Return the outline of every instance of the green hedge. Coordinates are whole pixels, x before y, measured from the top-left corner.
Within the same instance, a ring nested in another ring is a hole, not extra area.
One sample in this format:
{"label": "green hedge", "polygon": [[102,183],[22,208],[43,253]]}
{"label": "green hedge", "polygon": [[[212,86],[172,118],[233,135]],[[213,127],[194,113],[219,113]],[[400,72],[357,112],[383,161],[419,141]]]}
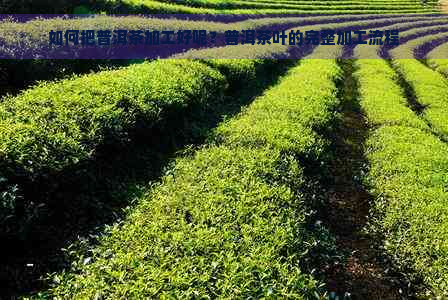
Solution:
{"label": "green hedge", "polygon": [[448,52],[448,43],[445,43],[433,49],[427,56],[427,64],[440,73],[446,76],[448,76],[448,59],[446,56]]}
{"label": "green hedge", "polygon": [[[323,76],[320,86],[322,90],[317,90],[310,74],[303,71],[308,65],[322,66],[329,69],[324,62],[316,61],[312,63],[304,62],[303,68],[296,68],[288,74],[297,81],[285,80],[277,87],[266,92],[259,101],[254,102],[242,117],[231,120],[217,129],[218,139],[233,145],[237,144],[241,146],[254,145],[265,145],[278,146],[285,150],[307,156],[317,158],[323,151],[325,143],[317,132],[330,126],[335,117],[335,109],[339,102],[334,98],[337,95],[327,92],[333,88],[335,78],[328,80],[323,73],[315,76]],[[338,74],[335,66],[330,75]],[[298,96],[296,91],[300,88],[303,96]],[[302,81],[310,84],[298,84]]]}
{"label": "green hedge", "polygon": [[161,60],[116,70],[81,76],[53,83],[44,83],[17,96],[6,98],[0,105],[0,139],[3,143],[0,147],[0,182],[2,213],[0,217],[1,233],[19,235],[41,217],[35,209],[44,203],[51,213],[56,200],[54,193],[63,187],[64,180],[74,174],[83,174],[87,177],[104,163],[104,157],[110,153],[127,149],[129,142],[144,139],[151,140],[149,147],[158,140],[157,135],[165,134],[164,140],[168,143],[179,139],[179,135],[184,135],[187,140],[194,139],[196,118],[206,119],[202,114],[215,105],[222,105],[222,94],[235,93],[239,89],[255,83],[256,75],[262,75],[278,67],[282,63],[271,60],[215,60],[211,61]]}
{"label": "green hedge", "polygon": [[[199,62],[184,60],[165,60],[136,65],[118,70],[106,71],[53,83],[44,83],[15,97],[5,98],[0,104],[0,174],[2,190],[11,191],[18,187],[15,193],[2,194],[1,203],[12,197],[19,202],[31,203],[34,199],[20,199],[27,187],[42,182],[56,186],[59,174],[94,160],[99,149],[106,149],[110,146],[119,148],[126,145],[134,132],[145,132],[149,135],[154,128],[159,129],[173,124],[163,124],[167,118],[172,119],[174,115],[181,121],[189,107],[195,105],[202,105],[212,101],[218,101],[227,86],[225,78],[217,71]],[[10,211],[3,210],[2,214],[9,215]],[[17,203],[16,208],[23,207],[22,203]],[[17,215],[23,213],[16,210]]]}
{"label": "green hedge", "polygon": [[[146,1],[147,4],[148,2],[173,3],[198,8],[224,9],[228,10],[241,9],[253,10],[254,9],[276,9],[285,10],[289,9],[294,10],[322,10],[324,7],[311,3],[270,3],[251,1],[235,1],[221,0],[217,1],[209,0],[203,1],[205,0],[177,0],[173,1],[167,0],[158,0],[156,1]],[[382,3],[378,4],[375,2],[355,3],[339,2],[329,2],[324,9],[335,10],[353,9],[354,10],[383,10],[414,9],[414,10],[423,8],[421,2],[415,2],[409,1],[409,2],[396,5],[391,5],[388,3]],[[133,3],[145,3],[145,1],[140,0],[139,2],[134,1]]]}
{"label": "green hedge", "polygon": [[[424,106],[423,113],[424,118],[432,125],[434,131],[438,134],[446,138],[448,137],[448,95],[446,92],[448,88],[448,82],[445,77],[436,71],[432,70],[422,63],[414,59],[395,59],[393,62],[394,67],[401,73],[407,83],[411,86],[416,97],[416,101],[420,104]],[[402,50],[397,48],[397,51]]]}
{"label": "green hedge", "polygon": [[446,242],[448,238],[448,212],[446,204],[448,200],[448,195],[446,188],[448,181],[446,174],[448,167],[448,161],[447,156],[448,146],[432,135],[414,128],[398,126],[379,128],[368,142],[368,158],[371,165],[370,176],[377,195],[381,195],[377,204],[377,210],[384,214],[380,224],[386,238],[385,248],[400,264],[405,270],[409,267],[414,270],[417,278],[423,278],[424,282],[431,290],[431,296],[448,297],[448,246]]}
{"label": "green hedge", "polygon": [[[425,122],[416,116],[410,108],[406,98],[403,95],[401,87],[397,84],[398,78],[397,74],[390,68],[385,60],[378,59],[361,59],[356,61],[356,65],[359,69],[354,74],[359,84],[359,92],[361,96],[360,102],[363,109],[367,115],[371,124],[376,126],[389,125],[401,125],[423,129],[429,129]],[[381,89],[377,88],[381,85]]]}
{"label": "green hedge", "polygon": [[[73,1],[63,0],[59,0],[57,4],[49,0],[4,0],[0,8],[0,14],[16,14],[45,13],[62,14],[99,12],[118,13],[173,13],[202,14],[232,13],[239,14],[267,14],[302,13],[313,12],[326,13],[326,10],[321,6],[315,6],[310,3],[292,3],[288,4],[280,3],[269,3],[237,1],[174,1],[178,3],[164,3],[164,1],[140,0],[99,0],[95,1],[87,0],[79,0]],[[429,4],[431,5],[423,6],[419,1],[411,1],[396,3],[380,3],[358,2],[354,3],[346,2],[332,2],[328,4],[334,12],[351,13],[382,13],[391,11],[396,13],[427,12],[436,12],[433,0]]]}
{"label": "green hedge", "polygon": [[[37,19],[24,23],[7,20],[0,22],[0,33],[4,47],[3,52],[10,53],[16,46],[17,39],[22,40],[22,51],[26,49],[32,51],[47,47],[48,41],[48,33],[41,29],[47,27],[56,30],[77,29],[81,30],[87,27],[91,29],[118,28],[126,28],[134,30],[183,30],[188,29],[192,30],[200,28],[220,32],[228,30],[241,30],[254,29],[267,26],[284,26],[288,24],[296,26],[303,24],[317,24],[321,22],[330,22],[340,20],[360,19],[366,17],[354,16],[330,16],[303,18],[292,17],[286,18],[269,18],[251,19],[243,21],[227,23],[149,18],[138,16],[115,17],[102,15],[94,18],[68,19],[57,18],[51,19]],[[98,71],[104,68],[114,68],[135,62],[136,61],[115,60],[30,60],[6,60],[0,61],[0,96],[8,93],[16,93],[22,89],[34,84],[40,80],[49,80],[58,79],[75,74],[87,73],[93,71]],[[253,50],[254,46],[250,45],[246,50],[237,49],[237,54],[248,53],[248,58],[255,58],[249,50]],[[209,48],[208,57],[215,58],[224,56]],[[276,47],[275,51],[282,52],[283,48]],[[189,58],[187,54],[184,58]]]}
{"label": "green hedge", "polygon": [[[384,6],[368,9],[368,5],[358,6],[353,9],[349,6],[339,6],[334,9],[326,9],[321,7],[303,6],[290,7],[268,8],[259,7],[255,8],[220,8],[194,7],[186,5],[160,2],[151,0],[132,0],[116,1],[112,0],[107,3],[116,5],[109,5],[110,10],[112,7],[112,12],[117,13],[122,13],[126,12],[135,13],[157,13],[180,14],[269,14],[362,14],[401,13],[433,13],[438,12],[436,8],[432,6],[417,5],[410,8],[406,6],[400,7],[400,6],[389,9],[383,10]],[[230,5],[234,7],[235,5]]]}
{"label": "green hedge", "polygon": [[[177,159],[175,165],[149,193],[144,197],[123,222],[112,227],[88,257],[81,254],[72,264],[72,270],[52,277],[57,283],[50,292],[51,296],[64,298],[121,297],[140,298],[144,297],[159,298],[270,297],[310,298],[318,289],[317,282],[301,271],[300,266],[306,259],[307,252],[323,240],[309,233],[305,225],[308,211],[304,202],[304,177],[296,159],[310,152],[322,151],[319,143],[313,145],[296,140],[297,124],[309,130],[298,133],[304,135],[311,134],[311,140],[318,135],[308,128],[318,127],[331,121],[338,103],[336,83],[341,74],[335,60],[308,60],[293,69],[275,86],[249,106],[238,116],[220,125],[212,145],[203,148],[190,157]],[[256,114],[264,118],[269,111],[278,117],[277,122],[262,122],[250,123],[246,120]],[[308,119],[301,116],[309,111],[308,105],[327,109]],[[283,137],[275,141],[274,136]]]}
{"label": "green hedge", "polygon": [[102,143],[126,141],[126,132],[137,125],[142,120],[149,129],[168,113],[179,110],[195,102],[204,102],[213,97],[218,97],[225,87],[225,80],[221,74],[198,62],[165,60],[151,63],[145,63],[118,70],[101,72],[93,75],[88,75],[55,83],[44,83],[15,97],[7,98],[0,105],[1,126],[0,137],[2,144],[1,150],[3,162],[11,162],[1,169],[16,169],[32,174],[41,169],[60,170],[67,166],[92,156],[96,146]]}
{"label": "green hedge", "polygon": [[398,266],[414,280],[422,279],[429,289],[426,297],[430,296],[443,298],[448,295],[448,225],[448,213],[446,206],[448,195],[446,188],[448,181],[446,174],[448,168],[447,145],[432,134],[425,121],[412,112],[397,80],[397,76],[384,59],[356,60],[357,70],[355,74],[359,83],[361,104],[373,129],[366,145],[366,153],[370,166],[368,182],[375,197],[373,225],[385,236],[384,246],[386,250],[394,259]]}

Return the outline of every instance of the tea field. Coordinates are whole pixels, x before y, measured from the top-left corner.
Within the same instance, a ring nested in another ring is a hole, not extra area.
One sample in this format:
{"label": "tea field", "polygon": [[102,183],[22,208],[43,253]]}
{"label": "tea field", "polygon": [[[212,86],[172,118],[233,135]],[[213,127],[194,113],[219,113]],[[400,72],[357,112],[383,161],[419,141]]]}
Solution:
{"label": "tea field", "polygon": [[[283,30],[330,30],[399,31],[400,45],[284,45],[277,43],[174,50],[167,59],[101,60],[67,60],[25,59],[0,60],[0,234],[4,247],[0,269],[1,297],[44,299],[377,299],[448,299],[448,69],[448,16],[443,2],[406,0],[237,0],[128,0],[80,1],[6,0],[0,4],[0,13],[100,13],[92,18],[34,19],[22,24],[10,19],[0,20],[0,53],[7,53],[21,36],[24,47],[44,47],[48,37],[41,28],[100,28],[108,23],[133,29],[176,30],[200,28],[219,32],[277,27]],[[202,19],[147,17],[139,14],[202,14]]]}

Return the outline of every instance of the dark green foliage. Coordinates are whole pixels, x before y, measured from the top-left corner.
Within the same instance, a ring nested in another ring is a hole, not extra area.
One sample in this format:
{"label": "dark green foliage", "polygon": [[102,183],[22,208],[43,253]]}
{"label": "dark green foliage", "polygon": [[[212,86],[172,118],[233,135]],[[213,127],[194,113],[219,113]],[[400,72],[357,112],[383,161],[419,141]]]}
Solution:
{"label": "dark green foliage", "polygon": [[370,139],[368,144],[369,150],[368,156],[371,163],[370,177],[377,195],[381,195],[377,202],[377,210],[384,214],[380,223],[386,237],[386,250],[393,255],[403,268],[410,268],[416,271],[411,275],[423,278],[425,283],[431,290],[431,295],[444,297],[448,296],[448,212],[446,204],[448,200],[448,194],[446,188],[448,181],[446,174],[448,168],[447,145],[430,134],[414,128],[395,126],[391,127],[387,126],[378,130]]}
{"label": "dark green foliage", "polygon": [[[368,179],[376,198],[375,205],[376,227],[385,237],[385,248],[403,270],[414,270],[409,274],[414,278],[422,278],[430,290],[428,295],[444,297],[448,296],[448,243],[448,213],[446,207],[448,178],[445,173],[448,168],[448,146],[434,135],[424,121],[411,111],[399,85],[396,81],[397,76],[384,60],[374,59],[370,60],[358,60],[357,65],[359,69],[356,73],[360,86],[361,104],[370,122],[379,127],[374,130],[367,143],[367,156],[371,166]],[[412,73],[413,78],[426,74],[409,68],[417,67],[419,63],[406,60],[396,60],[394,64]],[[438,93],[434,85],[432,94]],[[378,85],[385,89],[377,89]],[[418,83],[424,85],[425,81]]]}

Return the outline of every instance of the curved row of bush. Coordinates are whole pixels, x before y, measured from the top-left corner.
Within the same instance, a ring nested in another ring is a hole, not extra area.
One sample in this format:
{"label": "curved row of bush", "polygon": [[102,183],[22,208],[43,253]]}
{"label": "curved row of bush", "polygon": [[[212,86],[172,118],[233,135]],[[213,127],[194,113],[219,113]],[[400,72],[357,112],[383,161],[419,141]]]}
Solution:
{"label": "curved row of bush", "polygon": [[418,8],[413,8],[399,7],[395,9],[386,10],[378,9],[352,9],[349,7],[343,7],[329,10],[321,8],[314,10],[309,10],[310,7],[306,6],[300,9],[289,9],[285,8],[277,9],[268,8],[248,9],[228,9],[206,8],[193,7],[185,5],[168,3],[146,0],[126,0],[120,3],[120,6],[116,7],[114,13],[126,12],[135,13],[153,13],[182,14],[249,14],[253,15],[260,14],[373,14],[394,13],[398,14],[403,13],[437,13],[439,12],[437,8],[431,6],[427,7],[422,6]]}
{"label": "curved row of bush", "polygon": [[[282,3],[244,2],[246,1],[202,1],[180,0],[176,0],[175,3],[193,7],[220,9],[283,9],[306,10],[322,10],[323,7],[320,7],[314,3],[290,3],[286,4]],[[422,4],[419,2],[414,2],[406,3],[406,5],[395,5],[371,3],[346,4],[337,2],[329,2],[325,8],[325,9],[336,10],[352,9],[357,10],[385,10],[410,9],[417,10],[422,8]],[[173,1],[163,0],[159,0],[156,2],[169,3],[173,3]]]}
{"label": "curved row of bush", "polygon": [[[3,47],[1,53],[9,53],[13,51],[19,58],[21,54],[15,52],[17,39],[19,38],[24,42],[20,50],[27,52],[43,48],[46,49],[48,42],[48,36],[42,28],[57,30],[77,29],[81,30],[87,28],[93,29],[122,28],[120,27],[136,30],[143,30],[152,29],[156,30],[199,29],[215,30],[222,33],[226,30],[244,30],[264,27],[293,26],[307,25],[346,20],[369,19],[376,19],[377,15],[363,16],[325,16],[300,18],[296,17],[284,18],[268,18],[254,19],[238,22],[227,23],[146,18],[142,17],[118,17],[98,16],[94,18],[80,19],[64,19],[60,18],[32,20],[23,24],[8,20],[0,22],[0,31]],[[16,93],[39,80],[50,80],[67,76],[101,70],[103,68],[114,68],[135,62],[136,61],[110,60],[89,60],[88,64],[85,60],[42,60],[0,60],[0,96],[9,92]],[[28,72],[23,72],[24,68]]]}
{"label": "curved row of bush", "polygon": [[[424,117],[431,125],[434,131],[445,138],[448,138],[448,95],[446,92],[448,88],[448,82],[444,76],[437,72],[429,68],[420,61],[413,59],[394,59],[392,63],[397,70],[403,76],[405,81],[411,86],[416,98],[415,100],[421,105],[423,105],[423,109],[422,113]],[[447,36],[448,26],[440,26],[439,29],[442,33],[431,35],[421,37],[408,42],[398,47],[391,52],[393,58],[409,57],[413,57],[413,52],[417,46],[421,44],[443,36]],[[419,30],[420,33],[426,33],[430,28]],[[401,35],[403,36],[414,33],[410,31]]]}
{"label": "curved row of bush", "polygon": [[437,41],[443,37],[447,30],[448,26],[448,19],[442,18],[439,23],[430,26],[426,26],[421,28],[416,28],[403,31],[400,35],[400,39],[401,41],[400,45],[396,47],[389,51],[392,58],[403,59],[409,59],[420,58],[418,56],[420,51],[423,46],[427,45],[433,41]]}
{"label": "curved row of bush", "polygon": [[360,102],[369,122],[373,127],[366,145],[366,151],[370,166],[368,182],[375,197],[375,224],[385,237],[385,249],[394,259],[396,263],[414,279],[422,278],[430,290],[426,296],[446,297],[448,293],[448,248],[446,242],[448,238],[448,212],[445,204],[448,199],[446,170],[448,169],[448,161],[447,157],[448,145],[433,135],[426,123],[411,110],[399,84],[397,75],[387,62],[378,58],[369,60],[361,59],[356,61],[357,70],[355,74],[359,84]]}
{"label": "curved row of bush", "polygon": [[[243,45],[219,47],[208,49],[189,50],[189,51],[171,56],[175,58],[200,59],[208,59],[218,57],[231,59],[260,58],[266,58],[291,57],[288,52],[300,49],[300,54],[306,53],[312,45],[308,47],[304,45],[299,46],[283,45],[280,43],[274,43],[270,44],[253,46],[251,45]],[[448,23],[445,17],[438,17],[418,16],[410,17],[398,16],[393,18],[380,18],[376,19],[359,21],[335,22],[324,24],[319,24],[293,28],[290,30],[299,30],[302,32],[312,30],[321,30],[326,29],[339,30],[348,29],[355,30],[360,29],[377,28],[381,26],[392,24],[393,28],[410,27],[415,27],[421,25],[443,24]],[[339,47],[335,46],[328,46],[319,50],[320,55],[314,55],[314,58],[321,58],[332,57],[332,53]]]}
{"label": "curved row of bush", "polygon": [[[269,14],[306,13],[315,8],[312,4],[315,2],[321,4],[322,1],[313,1],[309,2],[299,1],[292,2],[282,1],[275,1],[267,3],[266,1],[220,1],[181,0],[172,2],[148,0],[99,0],[94,2],[86,0],[68,1],[64,0],[56,6],[50,0],[17,0],[4,0],[0,9],[0,14],[18,14],[39,13],[68,14],[72,13],[79,14],[83,14],[95,12],[120,13],[168,13],[199,14],[217,14],[221,13],[234,14]],[[347,3],[347,1],[332,1],[326,6],[336,12],[351,14],[350,10],[355,6],[357,10],[351,13],[366,13],[365,10],[377,13],[384,13],[385,10],[400,13],[437,12],[437,1],[429,1],[423,4],[419,1],[396,1],[385,3],[382,1],[354,1],[354,3]],[[324,13],[328,10],[317,7],[318,13]]]}
{"label": "curved row of bush", "polygon": [[351,14],[380,13],[437,13],[438,9],[432,5],[426,6],[417,3],[416,7],[408,9],[406,6],[401,7],[399,6],[395,9],[384,11],[380,9],[365,10],[361,9],[351,10],[350,7],[336,7],[336,9],[328,11],[327,9],[309,10],[313,6],[304,6],[300,9],[288,8],[248,8],[246,4],[244,8],[230,8],[235,6],[232,1],[227,3],[219,2],[214,2],[214,4],[209,3],[204,6],[214,6],[214,8],[201,6],[190,6],[191,2],[172,3],[150,0],[128,0],[120,1],[112,0],[106,2],[107,4],[101,9],[115,13],[153,13],[182,14],[307,14],[311,13],[326,14],[330,13]]}
{"label": "curved row of bush", "polygon": [[[204,29],[222,32],[230,28],[238,30],[253,29],[263,26],[274,26],[291,22],[295,24],[306,22],[303,18],[267,18],[235,22],[229,24],[214,22],[192,21],[148,18],[144,17],[119,17],[98,16],[94,18],[66,19],[60,18],[31,20],[25,23],[19,23],[12,20],[5,20],[0,23],[0,36],[2,36],[2,54],[14,52],[16,57],[20,57],[20,53],[15,52],[19,50],[27,52],[43,48],[46,49],[48,42],[48,30],[60,30],[75,29],[82,30],[86,28],[95,29],[127,28],[131,30],[153,30]],[[50,60],[44,59],[30,60],[0,60],[0,96],[9,93],[15,93],[40,80],[51,80],[77,74],[88,73],[94,71],[99,71],[103,68],[114,68],[136,62],[131,60]],[[332,17],[323,18],[318,17],[316,18],[306,18],[311,22],[324,22]],[[23,43],[19,49],[15,46],[18,39],[22,39]]]}
{"label": "curved row of bush", "polygon": [[[297,157],[322,151],[322,139],[312,128],[331,124],[338,103],[336,84],[341,72],[334,60],[307,60],[287,74],[280,83],[258,98],[238,116],[219,126],[213,145],[203,148],[190,157],[177,159],[175,165],[138,205],[120,225],[113,226],[93,251],[90,262],[86,264],[74,264],[74,269],[56,277],[60,284],[51,289],[51,295],[64,298],[119,297],[181,298],[207,297],[287,297],[298,298],[309,297],[317,290],[316,281],[302,272],[300,268],[315,239],[305,228],[307,212],[303,194],[304,178]],[[83,262],[88,257],[80,256]]]}
{"label": "curved row of bush", "polygon": [[[374,15],[354,16],[321,16],[274,18],[265,17],[267,18],[251,19],[231,23],[197,20],[195,21],[172,18],[168,19],[160,19],[152,17],[136,16],[114,16],[94,15],[96,16],[73,18],[69,19],[60,17],[45,19],[34,19],[23,23],[13,19],[5,19],[0,22],[1,50],[4,55],[14,51],[14,57],[20,57],[20,52],[28,52],[48,45],[48,32],[51,30],[56,31],[77,30],[81,31],[87,28],[90,30],[113,30],[118,29],[152,31],[175,30],[200,30],[215,31],[219,33],[223,33],[229,30],[252,30],[263,27],[272,27],[289,25],[294,26],[300,26],[324,23],[338,21],[338,22],[381,18],[381,16]],[[17,40],[21,40],[21,48],[16,48]],[[396,18],[401,16],[390,15],[390,18]]]}
{"label": "curved row of bush", "polygon": [[[409,19],[405,17],[396,19],[397,22],[395,24],[379,27],[373,27],[378,25],[377,19],[369,29],[382,31],[389,30],[400,30],[400,41],[406,43],[402,47],[407,47],[409,41],[423,33],[430,33],[439,29],[444,30],[448,24],[448,19],[444,17],[438,18],[415,18]],[[369,47],[361,45],[349,48],[353,52],[349,54],[356,59],[377,59],[381,56],[386,57],[390,56],[388,52],[391,46],[387,46],[384,42],[383,45],[369,45]],[[358,38],[353,32],[352,34],[352,39]],[[405,54],[400,51],[400,55],[413,55],[411,54]]]}
{"label": "curved row of bush", "polygon": [[448,58],[443,58],[447,56],[448,56],[448,43],[445,43],[435,48],[426,56],[428,65],[440,73],[446,75],[444,76],[448,76]]}
{"label": "curved row of bush", "polygon": [[[67,52],[74,57],[78,56],[80,51],[89,51],[92,56],[91,50],[74,47],[58,47],[48,45],[48,30],[81,30],[88,28],[94,30],[124,28],[131,30],[153,30],[204,29],[222,34],[227,30],[245,30],[261,28],[289,28],[295,26],[306,26],[306,28],[298,28],[304,30],[313,25],[320,25],[324,28],[326,23],[333,23],[350,22],[346,26],[356,23],[353,21],[360,20],[364,21],[369,20],[381,20],[392,23],[394,20],[399,21],[405,19],[402,15],[392,15],[387,18],[376,15],[352,15],[350,16],[325,16],[301,18],[297,17],[283,18],[263,18],[230,23],[179,20],[175,19],[159,19],[143,17],[118,17],[100,16],[84,18],[65,19],[61,18],[43,19],[32,20],[25,23],[20,23],[7,19],[0,23],[0,32],[2,36],[0,54],[5,57],[18,58],[40,57],[54,53]],[[444,16],[420,16],[408,16],[407,18],[417,20],[425,18],[444,19]],[[184,51],[187,46],[178,45],[175,51]],[[17,43],[18,39],[22,40],[18,47]],[[113,47],[114,51],[120,51],[120,49]],[[106,55],[113,57],[112,52]],[[101,57],[107,54],[103,53]]]}
{"label": "curved row of bush", "polygon": [[[325,3],[334,4],[344,4],[349,5],[353,3],[356,4],[378,4],[399,5],[414,5],[421,2],[417,0],[397,0],[393,1],[377,0],[356,0],[352,1],[342,0],[331,0],[327,1],[317,0],[271,0],[273,1],[267,0],[244,0],[244,2],[249,3],[270,3],[293,4],[303,4],[314,5],[312,4],[321,5],[325,5]],[[435,4],[438,2],[435,0],[431,0],[425,3],[430,4]]]}
{"label": "curved row of bush", "polygon": [[[190,6],[197,7],[232,8],[260,8],[264,7],[269,8],[292,8],[300,6],[343,6],[347,7],[356,6],[378,6],[399,7],[421,7],[422,3],[419,1],[394,1],[390,2],[384,1],[361,1],[357,0],[353,1],[290,1],[271,1],[261,0],[263,1],[253,0],[248,1],[246,0],[233,1],[231,2],[224,0],[211,1],[207,0],[176,0],[176,2]],[[438,1],[429,1],[428,4],[436,4]],[[166,2],[169,0],[157,0],[160,2]]]}

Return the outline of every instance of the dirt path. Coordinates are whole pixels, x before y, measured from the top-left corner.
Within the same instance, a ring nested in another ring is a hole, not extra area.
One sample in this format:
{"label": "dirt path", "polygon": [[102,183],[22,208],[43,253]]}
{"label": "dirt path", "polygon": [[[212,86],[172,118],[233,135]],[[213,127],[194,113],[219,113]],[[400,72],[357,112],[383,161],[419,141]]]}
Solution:
{"label": "dirt path", "polygon": [[362,170],[366,167],[363,145],[367,135],[368,129],[365,119],[361,113],[357,99],[357,92],[356,81],[352,78],[353,66],[352,61],[344,60],[341,64],[345,73],[345,78],[341,93],[343,101],[341,114],[342,118],[333,135],[334,158],[330,166],[330,171],[332,179],[329,188],[329,202],[326,208],[322,213],[321,218],[336,238],[336,243],[344,258],[339,263],[335,264],[325,271],[330,299],[384,299],[409,299],[404,279],[391,271],[386,260],[382,255],[381,248],[374,238],[363,232],[368,219],[371,197],[360,181],[363,176]]}

